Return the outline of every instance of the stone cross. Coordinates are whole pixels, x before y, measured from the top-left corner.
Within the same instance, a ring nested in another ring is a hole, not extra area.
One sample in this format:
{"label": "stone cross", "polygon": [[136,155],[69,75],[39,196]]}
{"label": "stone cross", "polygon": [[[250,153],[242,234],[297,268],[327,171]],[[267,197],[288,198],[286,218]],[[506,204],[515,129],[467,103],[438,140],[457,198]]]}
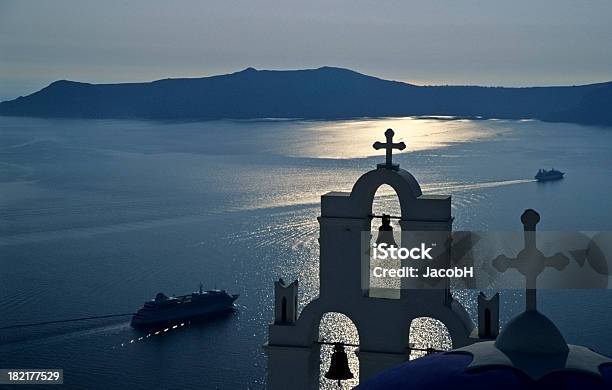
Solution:
{"label": "stone cross", "polygon": [[377,165],[378,168],[386,168],[395,170],[399,169],[399,164],[392,164],[392,149],[404,150],[406,147],[405,142],[393,143],[393,137],[395,134],[392,129],[387,129],[385,133],[386,139],[386,143],[382,143],[377,141],[373,144],[373,148],[377,150],[382,149],[386,149],[386,163]]}
{"label": "stone cross", "polygon": [[536,281],[539,274],[547,267],[553,267],[560,271],[564,269],[569,263],[569,259],[564,255],[560,253],[547,257],[536,247],[536,226],[540,219],[539,213],[532,209],[528,209],[521,215],[521,221],[524,227],[524,249],[521,250],[515,259],[511,259],[502,254],[493,260],[493,265],[499,272],[504,272],[509,268],[513,268],[517,270],[526,278],[526,311],[537,311],[536,294]]}

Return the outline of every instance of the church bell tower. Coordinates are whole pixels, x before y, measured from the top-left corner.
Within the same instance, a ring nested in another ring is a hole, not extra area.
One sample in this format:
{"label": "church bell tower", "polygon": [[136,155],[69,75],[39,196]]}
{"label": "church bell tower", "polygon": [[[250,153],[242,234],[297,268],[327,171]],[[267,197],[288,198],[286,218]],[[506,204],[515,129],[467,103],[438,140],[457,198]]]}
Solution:
{"label": "church bell tower", "polygon": [[374,142],[374,149],[386,149],[386,161],[359,178],[350,192],[330,192],[321,196],[320,231],[319,241],[320,247],[319,296],[307,304],[298,316],[297,311],[297,281],[287,285],[281,280],[275,283],[275,319],[269,326],[269,337],[265,347],[268,357],[268,389],[309,389],[318,387],[320,343],[318,329],[322,316],[329,312],[338,312],[350,317],[359,332],[359,380],[364,380],[381,371],[407,360],[410,356],[409,331],[412,321],[420,317],[430,317],[443,322],[451,335],[453,347],[467,346],[476,340],[470,336],[475,326],[463,306],[452,298],[448,285],[443,281],[435,288],[412,288],[403,285],[398,299],[388,299],[375,296],[370,289],[370,272],[368,262],[362,261],[364,252],[369,250],[369,242],[364,242],[364,235],[370,236],[374,195],[381,185],[390,185],[398,195],[401,213],[397,218],[400,226],[402,243],[421,240],[423,234],[434,233],[441,236],[441,244],[437,249],[436,259],[443,262],[450,261],[450,246],[446,245],[452,230],[451,195],[423,195],[419,184],[412,174],[392,161],[392,150],[403,150],[407,146],[402,142],[393,142],[394,132],[390,128],[385,132],[386,142]]}

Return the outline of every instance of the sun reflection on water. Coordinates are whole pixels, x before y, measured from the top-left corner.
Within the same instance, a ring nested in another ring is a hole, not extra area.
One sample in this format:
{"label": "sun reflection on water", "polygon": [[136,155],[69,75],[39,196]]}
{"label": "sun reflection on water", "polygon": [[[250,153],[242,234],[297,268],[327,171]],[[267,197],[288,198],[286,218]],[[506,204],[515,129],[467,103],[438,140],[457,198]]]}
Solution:
{"label": "sun reflection on water", "polygon": [[410,117],[404,118],[381,118],[373,119],[326,122],[324,126],[317,122],[313,122],[302,130],[314,133],[307,137],[301,137],[298,142],[293,143],[289,155],[301,157],[308,157],[342,159],[361,158],[386,154],[384,150],[377,151],[372,148],[373,140],[377,139],[384,142],[383,131],[388,128],[392,128],[395,132],[394,142],[404,141],[408,147],[402,153],[435,149],[455,143],[469,142],[494,136],[500,131],[499,127],[493,129],[486,125],[487,121],[453,121],[430,118],[425,119]]}

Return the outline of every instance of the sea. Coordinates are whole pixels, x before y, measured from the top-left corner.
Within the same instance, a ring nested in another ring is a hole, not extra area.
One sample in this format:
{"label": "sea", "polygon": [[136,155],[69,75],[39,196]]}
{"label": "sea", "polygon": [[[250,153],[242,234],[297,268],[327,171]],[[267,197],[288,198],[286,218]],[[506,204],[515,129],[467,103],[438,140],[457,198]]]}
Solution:
{"label": "sea", "polygon": [[[356,179],[383,161],[382,152],[371,149],[373,141],[384,141],[384,131],[391,127],[408,147],[393,159],[417,178],[425,194],[451,194],[455,230],[521,230],[520,216],[525,208],[534,208],[542,215],[538,229],[555,231],[612,230],[612,128],[523,120],[470,120],[446,117],[428,118],[378,118],[336,121],[264,120],[185,122],[54,119],[0,117],[0,327],[133,312],[158,293],[185,294],[197,290],[201,282],[205,289],[224,289],[240,295],[235,313],[204,322],[186,324],[154,334],[130,328],[128,316],[5,329],[0,329],[0,368],[63,368],[65,389],[265,389],[267,325],[272,321],[273,281],[300,279],[299,304],[301,309],[318,294],[318,220],[321,195],[331,191],[350,191]],[[538,294],[538,307],[556,323],[568,342],[584,345],[612,356],[612,294],[605,290],[545,290]],[[320,336],[331,341],[359,341],[353,324],[341,314],[329,312],[321,321]],[[426,319],[411,330],[420,346],[449,347],[445,326]],[[525,308],[523,294],[515,289],[501,291],[501,324]],[[389,188],[381,188],[375,200],[374,213],[397,211],[397,198]],[[539,184],[532,179],[538,169],[553,167],[566,172],[564,180]],[[475,314],[475,291],[456,293],[474,318]],[[322,350],[322,373],[329,365],[329,347]],[[321,378],[322,388],[337,388],[335,383]],[[352,370],[358,372],[355,354],[349,351]],[[345,388],[359,383],[353,379]]]}

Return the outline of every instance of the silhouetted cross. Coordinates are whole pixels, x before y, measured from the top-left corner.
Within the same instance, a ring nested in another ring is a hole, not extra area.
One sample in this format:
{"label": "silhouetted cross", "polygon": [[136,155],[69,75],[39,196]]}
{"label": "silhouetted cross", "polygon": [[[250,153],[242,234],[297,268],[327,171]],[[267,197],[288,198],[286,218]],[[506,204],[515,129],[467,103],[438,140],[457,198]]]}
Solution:
{"label": "silhouetted cross", "polygon": [[393,143],[393,137],[395,134],[392,129],[387,129],[385,133],[386,139],[386,143],[382,143],[378,141],[373,144],[374,149],[378,150],[381,149],[386,149],[386,164],[378,164],[378,167],[381,168],[398,169],[400,164],[392,164],[392,149],[404,150],[406,147],[405,142]]}
{"label": "silhouetted cross", "polygon": [[536,242],[536,226],[540,219],[539,213],[532,209],[528,209],[521,215],[521,221],[524,226],[524,249],[521,250],[515,259],[511,259],[502,254],[493,260],[493,265],[498,271],[503,272],[510,268],[515,268],[519,272],[526,277],[526,310],[531,311],[537,310],[536,295],[536,281],[539,274],[547,267],[553,267],[560,271],[569,264],[569,260],[565,255],[558,253],[550,257],[546,257],[542,252],[537,249]]}

